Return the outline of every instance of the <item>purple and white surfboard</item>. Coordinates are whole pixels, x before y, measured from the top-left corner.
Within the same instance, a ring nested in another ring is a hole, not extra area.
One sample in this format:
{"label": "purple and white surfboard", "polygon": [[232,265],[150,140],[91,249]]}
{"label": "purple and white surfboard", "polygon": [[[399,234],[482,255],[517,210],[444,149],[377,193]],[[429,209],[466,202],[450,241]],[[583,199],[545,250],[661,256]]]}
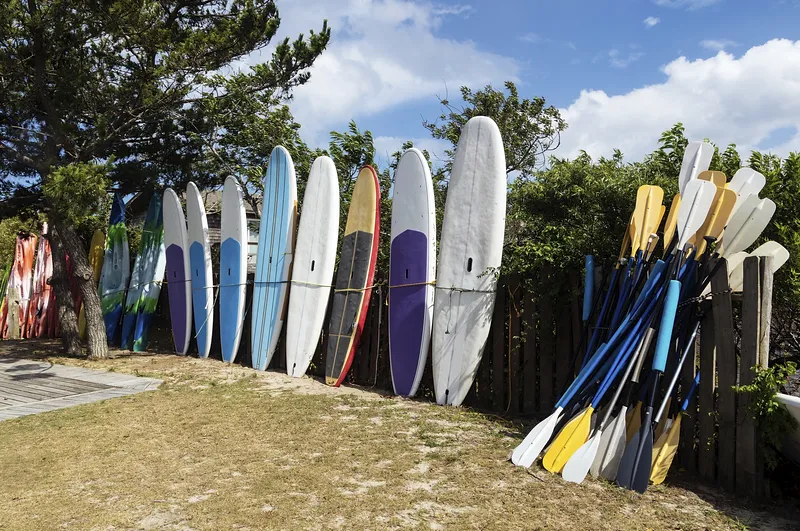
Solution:
{"label": "purple and white surfboard", "polygon": [[393,386],[396,394],[404,396],[415,396],[425,368],[430,342],[433,313],[435,272],[436,268],[435,209],[432,182],[428,162],[419,150],[412,148],[404,153],[396,169],[392,205],[389,293],[389,352]]}
{"label": "purple and white surfboard", "polygon": [[190,261],[186,220],[178,196],[172,189],[165,189],[163,204],[164,242],[166,249],[166,277],[169,299],[170,316],[176,353],[184,354],[188,351],[190,340],[192,319]]}

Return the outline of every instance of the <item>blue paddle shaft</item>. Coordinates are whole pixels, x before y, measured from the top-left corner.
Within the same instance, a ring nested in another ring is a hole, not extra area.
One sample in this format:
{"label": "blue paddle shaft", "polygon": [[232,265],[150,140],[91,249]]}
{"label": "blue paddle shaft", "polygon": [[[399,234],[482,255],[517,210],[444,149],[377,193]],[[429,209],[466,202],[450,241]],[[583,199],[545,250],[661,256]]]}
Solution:
{"label": "blue paddle shaft", "polygon": [[681,411],[685,411],[688,409],[689,403],[695,391],[699,384],[700,378],[700,372],[698,372],[692,385],[681,407]]}
{"label": "blue paddle shaft", "polygon": [[592,306],[592,302],[594,291],[594,260],[592,255],[587,255],[585,258],[585,277],[584,290],[582,321],[587,322],[591,314]]}
{"label": "blue paddle shaft", "polygon": [[677,307],[680,295],[681,285],[679,281],[675,280],[671,280],[668,287],[658,333],[652,369],[663,373],[665,369],[666,362],[673,330]]}

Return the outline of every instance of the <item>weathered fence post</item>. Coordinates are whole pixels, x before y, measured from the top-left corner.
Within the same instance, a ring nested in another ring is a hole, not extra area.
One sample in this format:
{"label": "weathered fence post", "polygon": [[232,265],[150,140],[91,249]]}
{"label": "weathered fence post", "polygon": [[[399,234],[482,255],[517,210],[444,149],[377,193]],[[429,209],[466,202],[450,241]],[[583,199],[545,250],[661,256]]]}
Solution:
{"label": "weathered fence post", "polygon": [[735,344],[731,295],[729,288],[727,262],[722,263],[712,281],[712,303],[715,333],[716,353],[716,364],[718,371],[718,421],[719,425],[718,464],[718,480],[722,487],[732,492],[735,487],[735,474],[736,458],[735,454],[736,426],[736,399],[734,387],[737,379],[737,360]]}
{"label": "weathered fence post", "polygon": [[[755,375],[751,369],[758,364],[759,349],[761,298],[759,276],[759,258],[754,255],[745,259],[743,263],[743,286],[741,348],[739,371],[739,385],[747,385],[753,382]],[[745,496],[756,496],[761,483],[761,475],[756,466],[756,422],[749,410],[751,399],[749,393],[739,393],[738,402],[736,437],[736,493]]]}

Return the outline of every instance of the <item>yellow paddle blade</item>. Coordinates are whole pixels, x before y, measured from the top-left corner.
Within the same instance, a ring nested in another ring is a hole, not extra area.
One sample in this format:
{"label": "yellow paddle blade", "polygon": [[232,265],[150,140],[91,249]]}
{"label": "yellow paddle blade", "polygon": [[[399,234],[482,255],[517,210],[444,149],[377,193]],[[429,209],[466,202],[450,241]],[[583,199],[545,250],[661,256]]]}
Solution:
{"label": "yellow paddle blade", "polygon": [[626,442],[630,442],[636,432],[640,429],[641,425],[641,413],[642,403],[638,401],[636,405],[626,418],[627,429],[626,432]]}
{"label": "yellow paddle blade", "polygon": [[676,232],[678,217],[678,213],[681,201],[681,197],[680,194],[676,194],[673,199],[665,223],[663,243],[665,251],[669,247]]}
{"label": "yellow paddle blade", "polygon": [[594,410],[592,407],[587,407],[584,411],[580,413],[568,422],[562,429],[551,444],[549,450],[544,454],[543,461],[544,468],[553,473],[560,473],[566,463],[569,459],[588,439],[591,426],[591,421]]}
{"label": "yellow paddle blade", "polygon": [[710,223],[715,209],[714,204],[715,206],[722,196],[723,188],[717,187],[714,199],[711,207],[708,212],[705,220],[696,233],[691,236],[687,242],[698,249],[697,255],[699,256],[699,242],[703,241],[703,237],[705,234],[706,225]]}
{"label": "yellow paddle blade", "polygon": [[660,209],[659,218],[654,232],[657,232],[659,227],[661,227],[666,211],[666,205],[662,205]]}
{"label": "yellow paddle blade", "polygon": [[[737,200],[737,194],[732,190],[725,188],[718,188],[718,193],[715,197],[715,202],[712,207],[704,224],[698,232],[704,236],[711,236],[718,240],[727,224]],[[707,245],[703,237],[698,242],[698,256],[702,255],[705,251]]]}
{"label": "yellow paddle blade", "polygon": [[640,247],[640,237],[645,221],[646,211],[649,197],[651,193],[652,185],[642,185],[637,191],[637,195],[635,207],[632,218],[631,229],[631,252],[630,256],[633,256]]}
{"label": "yellow paddle blade", "polygon": [[726,187],[727,177],[723,172],[719,171],[713,171],[707,170],[700,173],[697,178],[700,180],[704,180],[712,182],[719,187]]}
{"label": "yellow paddle blade", "polygon": [[653,452],[655,456],[652,464],[650,480],[654,484],[660,484],[664,481],[673,461],[677,451],[680,437],[680,428],[682,415],[679,414],[671,426],[659,439]]}
{"label": "yellow paddle blade", "polygon": [[[669,415],[663,415],[658,423],[654,432],[654,438],[657,440],[664,431],[666,422]],[[664,410],[666,412],[668,412],[671,404],[671,395],[667,400]]]}
{"label": "yellow paddle blade", "polygon": [[642,226],[639,229],[639,245],[638,250],[643,251],[648,241],[649,236],[657,230],[659,218],[663,201],[663,189],[657,186],[650,186],[645,201],[645,207]]}

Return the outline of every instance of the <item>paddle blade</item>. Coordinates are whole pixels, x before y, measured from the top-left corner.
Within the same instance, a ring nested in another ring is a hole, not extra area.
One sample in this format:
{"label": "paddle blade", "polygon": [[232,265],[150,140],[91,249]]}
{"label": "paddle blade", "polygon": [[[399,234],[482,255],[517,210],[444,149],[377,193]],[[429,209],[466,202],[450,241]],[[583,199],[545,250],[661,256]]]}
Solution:
{"label": "paddle blade", "polygon": [[718,240],[727,224],[734,205],[736,201],[736,196],[733,191],[723,188],[718,187],[714,202],[704,223],[700,230],[696,234],[697,256],[704,254],[707,244],[704,237],[708,236]]}
{"label": "paddle blade", "polygon": [[735,292],[741,292],[743,289],[743,261],[749,256],[771,256],[773,260],[772,264],[773,272],[776,271],[788,261],[789,253],[785,248],[776,242],[769,241],[755,249],[752,253],[740,252],[735,254],[728,258],[729,280],[730,289]]}
{"label": "paddle blade", "polygon": [[628,444],[631,442],[637,432],[638,433],[641,426],[641,416],[642,402],[638,402],[626,420],[627,429],[626,430],[626,440]]}
{"label": "paddle blade", "polygon": [[542,463],[545,469],[551,472],[556,473],[561,472],[564,466],[577,449],[581,447],[588,439],[591,427],[591,421],[594,410],[591,406],[587,408],[568,422],[562,429],[556,437],[543,457]]}
{"label": "paddle blade", "polygon": [[731,180],[727,185],[727,188],[733,191],[737,194],[737,200],[732,215],[738,210],[745,198],[751,195],[758,195],[764,187],[766,183],[765,177],[760,173],[750,168],[740,168],[734,175]]}
{"label": "paddle blade", "polygon": [[650,481],[654,484],[660,484],[664,481],[673,461],[677,451],[680,437],[681,416],[680,414],[667,431],[664,432],[656,445],[657,450],[654,449],[655,454],[650,477]]}
{"label": "paddle blade", "polygon": [[718,187],[725,187],[727,179],[726,175],[722,172],[718,171],[711,171],[707,170],[702,172],[697,176],[698,180],[704,180],[712,182]]}
{"label": "paddle blade", "polygon": [[776,204],[770,199],[758,200],[757,196],[751,196],[746,199],[744,204],[731,219],[722,237],[722,256],[726,258],[735,253],[744,250],[755,242],[769,223],[776,210]]}
{"label": "paddle blade", "polygon": [[639,229],[638,242],[638,250],[643,251],[648,241],[649,236],[657,230],[659,222],[664,192],[659,186],[649,186],[647,193],[642,223]]}
{"label": "paddle blade", "polygon": [[[642,427],[627,446],[621,460],[616,479],[616,485],[643,493],[647,490],[650,475],[653,447],[652,431],[648,421]],[[638,463],[636,459],[641,447],[641,451]]]}
{"label": "paddle blade", "polygon": [[512,454],[512,463],[519,466],[530,467],[533,462],[537,459],[542,450],[550,439],[557,423],[562,409],[558,407],[555,412],[534,427],[517,447]]}
{"label": "paddle blade", "polygon": [[613,419],[603,432],[595,459],[590,469],[592,476],[597,477],[602,477],[610,481],[615,480],[619,464],[627,444],[626,435],[625,408],[623,408],[619,415]]}
{"label": "paddle blade", "polygon": [[689,238],[697,232],[703,224],[707,216],[716,195],[717,188],[713,183],[706,181],[693,180],[686,185],[681,195],[682,198],[678,213],[677,231],[678,233],[678,249],[683,249]]}
{"label": "paddle blade", "polygon": [[567,481],[575,483],[581,483],[585,478],[595,459],[600,441],[600,434],[595,434],[575,452],[563,467],[562,478]]}
{"label": "paddle blade", "polygon": [[708,169],[714,152],[714,147],[710,143],[696,141],[688,144],[685,150],[680,172],[678,179],[680,193],[685,196],[685,190],[687,185],[698,177],[700,173]]}
{"label": "paddle blade", "polygon": [[676,232],[678,217],[678,213],[681,203],[681,195],[677,193],[674,197],[670,207],[669,213],[665,221],[663,243],[665,251],[668,249]]}
{"label": "paddle blade", "polygon": [[645,222],[648,200],[653,186],[649,185],[642,185],[637,191],[637,197],[630,227],[631,247],[631,257],[640,247],[640,238]]}

